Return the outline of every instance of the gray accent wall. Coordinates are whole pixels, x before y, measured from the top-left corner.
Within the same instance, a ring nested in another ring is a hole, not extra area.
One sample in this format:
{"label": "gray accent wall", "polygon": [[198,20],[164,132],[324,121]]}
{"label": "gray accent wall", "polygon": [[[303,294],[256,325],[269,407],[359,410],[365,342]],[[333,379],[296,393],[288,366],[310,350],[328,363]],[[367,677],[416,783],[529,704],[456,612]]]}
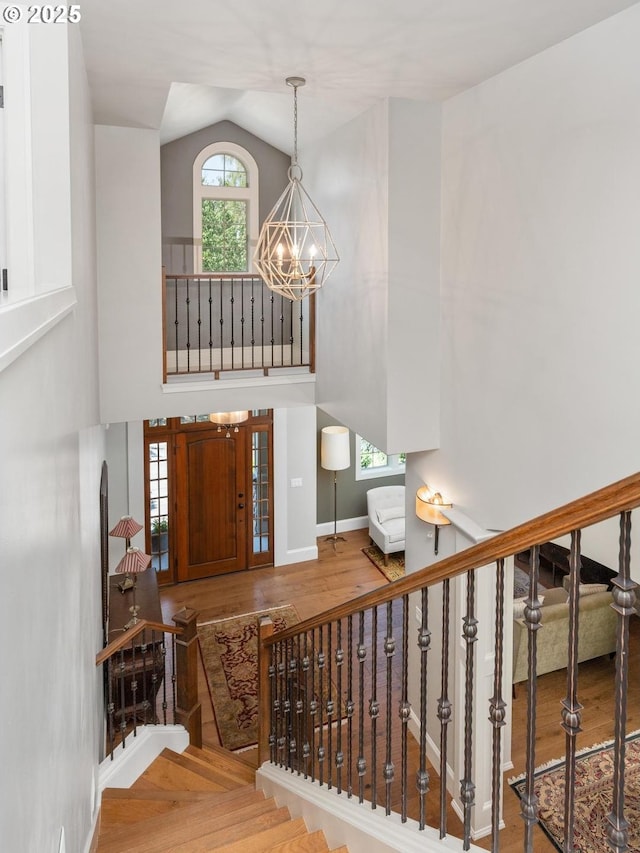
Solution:
{"label": "gray accent wall", "polygon": [[[390,485],[403,485],[405,481],[404,474],[392,476],[355,480],[355,433],[350,432],[350,444],[351,464],[350,468],[337,472],[337,516],[339,520],[361,517],[367,515],[367,507],[366,494],[369,489]],[[334,521],[333,473],[322,468],[320,464],[320,451],[321,431],[324,427],[332,425],[344,426],[320,409],[317,409],[317,518],[318,524]]]}
{"label": "gray accent wall", "polygon": [[208,145],[218,142],[229,142],[242,146],[254,157],[259,169],[259,220],[261,225],[283,191],[288,181],[288,171],[291,161],[289,156],[230,121],[222,121],[164,145],[160,148],[161,170],[161,202],[163,263],[168,273],[181,274],[193,272],[192,240],[193,236],[193,164],[198,154]]}

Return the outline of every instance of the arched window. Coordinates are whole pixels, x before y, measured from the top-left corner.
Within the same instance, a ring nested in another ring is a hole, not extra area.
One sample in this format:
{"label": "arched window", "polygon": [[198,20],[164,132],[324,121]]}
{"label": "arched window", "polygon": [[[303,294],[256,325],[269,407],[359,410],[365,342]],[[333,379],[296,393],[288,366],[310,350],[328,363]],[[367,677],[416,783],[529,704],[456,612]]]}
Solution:
{"label": "arched window", "polygon": [[258,170],[256,162],[249,152],[236,144],[225,142],[216,142],[203,149],[195,159],[193,173],[194,264],[196,272],[249,272],[252,268],[252,259],[258,237]]}

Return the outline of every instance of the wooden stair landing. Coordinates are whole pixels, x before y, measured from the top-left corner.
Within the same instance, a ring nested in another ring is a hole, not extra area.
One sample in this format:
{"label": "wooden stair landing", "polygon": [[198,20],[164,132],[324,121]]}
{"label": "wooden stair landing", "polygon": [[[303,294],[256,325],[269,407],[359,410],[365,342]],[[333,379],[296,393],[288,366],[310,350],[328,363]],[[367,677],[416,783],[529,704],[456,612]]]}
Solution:
{"label": "wooden stair landing", "polygon": [[[215,850],[223,853],[258,853],[262,851],[278,851],[282,853],[318,853],[329,850],[322,831],[308,832],[303,819],[292,819],[287,808],[279,808],[274,801],[255,789],[255,771],[242,759],[223,749],[200,749],[190,746],[181,754],[165,749],[129,789],[104,789],[102,799],[98,853],[192,853]],[[335,849],[333,853],[348,853],[347,846]]]}

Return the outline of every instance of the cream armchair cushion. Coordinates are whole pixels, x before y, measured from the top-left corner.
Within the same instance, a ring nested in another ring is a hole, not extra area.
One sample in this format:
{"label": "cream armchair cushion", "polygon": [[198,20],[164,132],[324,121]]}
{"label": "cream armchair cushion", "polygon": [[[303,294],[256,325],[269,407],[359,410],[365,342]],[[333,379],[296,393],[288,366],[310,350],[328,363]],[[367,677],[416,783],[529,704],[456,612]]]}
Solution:
{"label": "cream armchair cushion", "polygon": [[385,486],[371,489],[367,493],[367,504],[369,524],[369,535],[373,543],[377,545],[385,556],[385,566],[388,562],[388,555],[405,549],[405,486]]}

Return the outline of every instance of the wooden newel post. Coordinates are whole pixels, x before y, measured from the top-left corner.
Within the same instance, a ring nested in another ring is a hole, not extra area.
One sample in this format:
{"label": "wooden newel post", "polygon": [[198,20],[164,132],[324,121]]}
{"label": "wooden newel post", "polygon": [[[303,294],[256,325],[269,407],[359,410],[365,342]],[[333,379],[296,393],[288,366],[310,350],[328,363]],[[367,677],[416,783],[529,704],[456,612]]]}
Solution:
{"label": "wooden newel post", "polygon": [[175,662],[176,682],[176,723],[183,725],[189,734],[190,743],[198,747],[202,747],[202,729],[201,706],[198,700],[198,663],[197,630],[197,611],[185,608],[173,616],[173,620],[177,627],[182,628],[182,634],[176,638],[175,650],[176,658]]}
{"label": "wooden newel post", "polygon": [[271,706],[269,669],[271,654],[271,647],[265,647],[262,642],[273,635],[274,627],[271,618],[267,616],[261,616],[258,622],[258,762],[259,766],[269,758],[269,739],[271,724]]}

